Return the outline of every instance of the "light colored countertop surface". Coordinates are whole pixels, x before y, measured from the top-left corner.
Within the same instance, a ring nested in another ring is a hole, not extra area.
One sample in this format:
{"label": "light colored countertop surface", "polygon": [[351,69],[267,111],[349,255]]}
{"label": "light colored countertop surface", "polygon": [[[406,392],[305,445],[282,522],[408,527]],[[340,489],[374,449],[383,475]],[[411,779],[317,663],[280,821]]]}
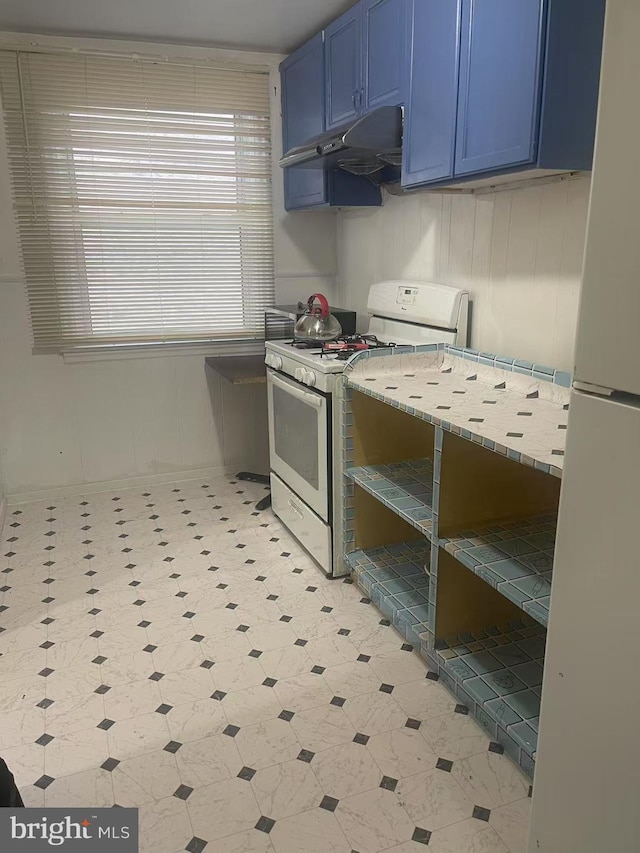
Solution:
{"label": "light colored countertop surface", "polygon": [[537,371],[520,372],[515,363],[499,362],[494,357],[462,356],[462,351],[441,345],[429,351],[397,350],[391,355],[355,358],[349,365],[345,373],[348,386],[454,433],[461,435],[520,462],[558,476],[562,473],[569,404],[569,388],[555,383],[553,370],[545,378]]}
{"label": "light colored countertop surface", "polygon": [[205,358],[206,365],[215,370],[227,380],[233,384],[266,384],[266,368],[264,360],[264,354],[259,355],[210,357]]}

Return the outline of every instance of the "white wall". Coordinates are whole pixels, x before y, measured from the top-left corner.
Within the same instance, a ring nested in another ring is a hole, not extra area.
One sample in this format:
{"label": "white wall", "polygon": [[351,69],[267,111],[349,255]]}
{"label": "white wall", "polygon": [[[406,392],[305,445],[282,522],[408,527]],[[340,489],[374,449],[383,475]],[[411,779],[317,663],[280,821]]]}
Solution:
{"label": "white wall", "polygon": [[[5,144],[0,127],[0,458],[6,494],[13,497],[65,486],[81,490],[84,484],[176,474],[177,478],[202,469],[268,469],[265,386],[232,386],[204,367],[204,354],[118,359],[69,364],[59,356],[32,355],[26,296],[11,204]],[[0,34],[0,47],[24,40],[40,44],[124,52],[202,57],[266,64],[271,68],[274,140],[274,203],[277,300],[299,299],[319,289],[332,296],[335,268],[335,217],[323,214],[287,215],[283,210],[281,173],[276,164],[281,150],[279,100],[278,57],[238,52],[81,39]]]}
{"label": "white wall", "polygon": [[590,179],[584,176],[570,180],[476,196],[428,193],[399,197],[386,195],[383,208],[375,211],[351,211],[338,214],[338,303],[361,311],[360,326],[364,327],[368,287],[374,282],[387,279],[429,280],[464,287],[471,292],[474,305],[471,346],[480,350],[519,357],[561,368],[572,368]]}

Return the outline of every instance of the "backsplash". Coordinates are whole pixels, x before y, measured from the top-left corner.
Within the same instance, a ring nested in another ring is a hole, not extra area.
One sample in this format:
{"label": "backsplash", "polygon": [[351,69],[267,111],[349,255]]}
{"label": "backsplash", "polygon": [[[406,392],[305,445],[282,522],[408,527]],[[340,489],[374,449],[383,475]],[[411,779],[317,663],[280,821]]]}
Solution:
{"label": "backsplash", "polygon": [[383,208],[372,211],[344,211],[337,215],[338,264],[337,303],[360,312],[359,327],[366,327],[366,301],[369,285],[384,279],[430,280],[469,289],[473,303],[471,345],[474,349],[505,354],[570,370],[572,366],[590,185],[590,176],[581,176],[561,181],[500,192],[472,195],[425,193],[402,197],[385,195]]}

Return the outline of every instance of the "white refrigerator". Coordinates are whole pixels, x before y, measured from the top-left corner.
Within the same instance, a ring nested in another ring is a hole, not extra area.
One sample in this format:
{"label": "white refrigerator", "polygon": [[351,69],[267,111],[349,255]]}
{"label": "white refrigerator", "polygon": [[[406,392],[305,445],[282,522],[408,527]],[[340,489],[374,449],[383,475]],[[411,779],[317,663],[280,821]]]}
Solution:
{"label": "white refrigerator", "polygon": [[640,0],[608,0],[598,125],[577,342],[575,379],[571,404],[557,538],[529,846],[530,853],[632,853],[640,850]]}

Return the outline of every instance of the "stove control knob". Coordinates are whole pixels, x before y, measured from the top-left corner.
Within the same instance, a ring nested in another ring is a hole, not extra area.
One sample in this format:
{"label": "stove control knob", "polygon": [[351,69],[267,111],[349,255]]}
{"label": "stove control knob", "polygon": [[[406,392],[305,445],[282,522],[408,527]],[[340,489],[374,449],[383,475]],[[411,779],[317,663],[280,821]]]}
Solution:
{"label": "stove control knob", "polygon": [[297,381],[304,382],[304,376],[305,372],[304,368],[296,368],[294,373],[294,377]]}
{"label": "stove control knob", "polygon": [[303,380],[307,385],[312,387],[316,385],[317,378],[315,373],[312,371],[305,371],[304,379]]}
{"label": "stove control knob", "polygon": [[283,361],[281,357],[277,355],[272,355],[271,362],[272,367],[277,370],[281,370],[283,365]]}

